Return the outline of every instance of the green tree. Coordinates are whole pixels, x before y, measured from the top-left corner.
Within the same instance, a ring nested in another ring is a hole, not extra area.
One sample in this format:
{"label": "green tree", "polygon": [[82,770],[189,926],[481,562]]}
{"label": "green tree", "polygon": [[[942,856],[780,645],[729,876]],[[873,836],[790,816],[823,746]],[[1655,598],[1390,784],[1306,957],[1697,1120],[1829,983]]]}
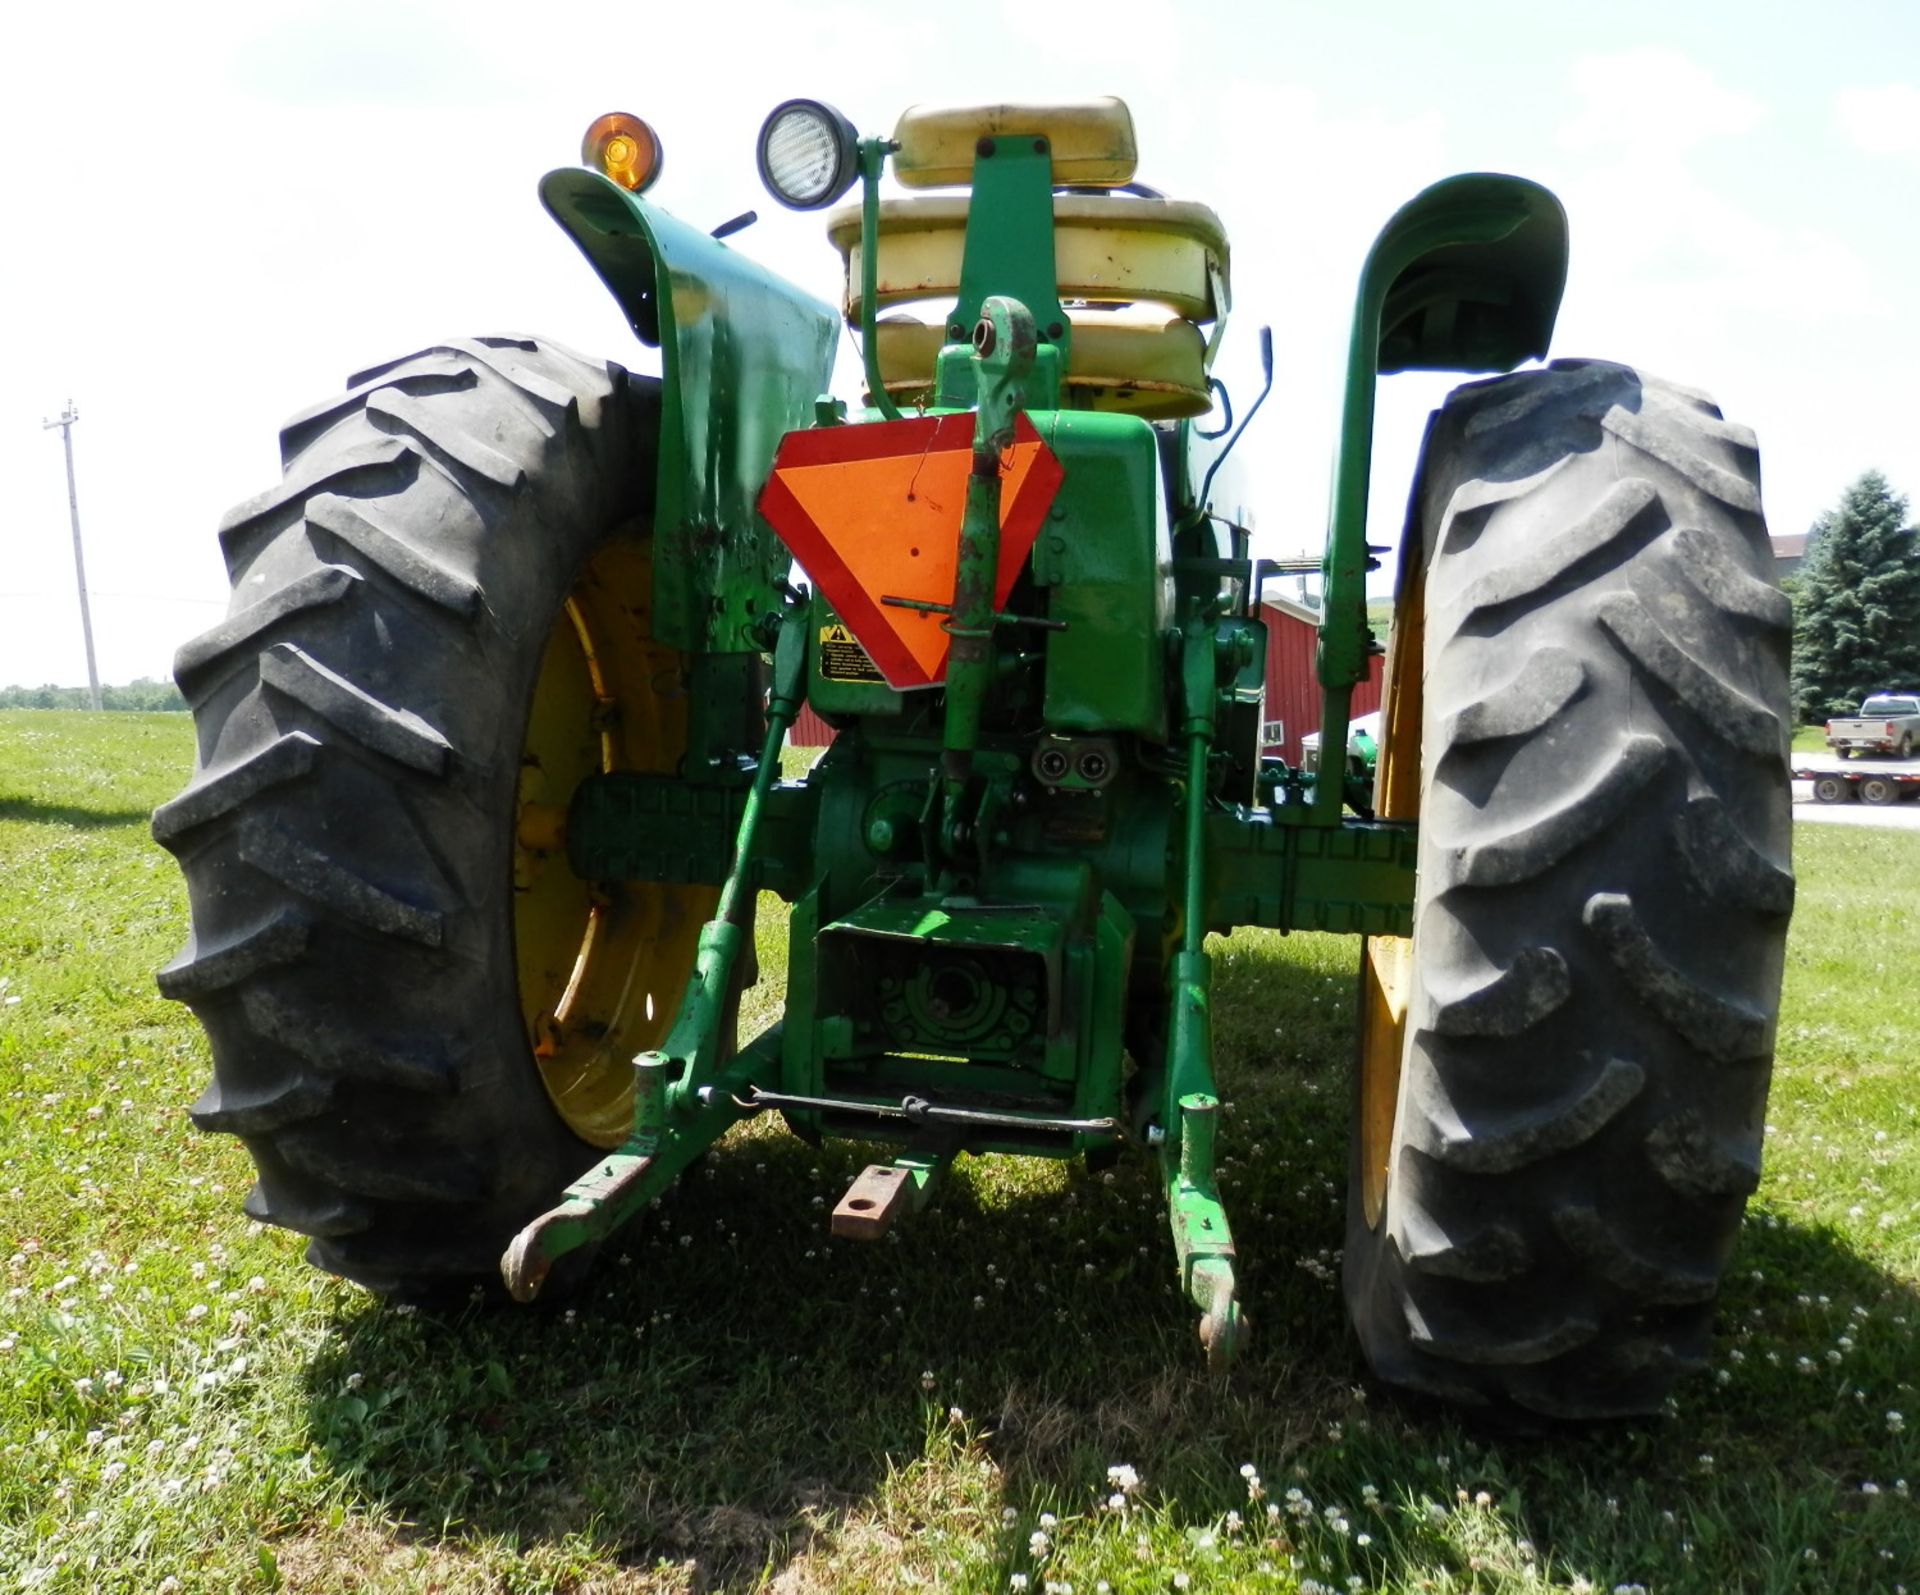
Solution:
{"label": "green tree", "polygon": [[1806,557],[1797,575],[1791,684],[1795,710],[1805,723],[1852,712],[1864,695],[1892,688],[1920,688],[1920,538],[1905,525],[1909,500],[1894,492],[1880,471],[1868,471],[1846,489],[1837,507],[1820,515],[1810,530]]}

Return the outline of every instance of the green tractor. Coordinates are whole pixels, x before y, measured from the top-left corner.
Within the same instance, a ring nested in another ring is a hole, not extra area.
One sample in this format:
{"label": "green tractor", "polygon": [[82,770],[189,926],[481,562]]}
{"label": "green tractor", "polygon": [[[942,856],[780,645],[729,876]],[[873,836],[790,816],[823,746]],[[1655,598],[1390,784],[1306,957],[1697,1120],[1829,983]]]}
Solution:
{"label": "green tractor", "polygon": [[[365,371],[281,431],[285,479],[222,522],[233,607],[175,661],[198,731],[196,774],[153,823],[189,880],[192,938],[158,982],[201,1018],[215,1062],[195,1123],[243,1138],[259,1171],[246,1211],[307,1235],[316,1265],[405,1299],[492,1282],[520,1302],[562,1285],[735,1123],[774,1111],[798,1134],[880,1147],[831,1217],[837,1235],[877,1237],[930,1197],[958,1153],[1152,1161],[1165,1185],[1174,1265],[1210,1364],[1226,1365],[1250,1329],[1216,1172],[1224,1133],[1211,1047],[1209,933],[1249,925],[1360,938],[1345,1300],[1371,1366],[1388,1382],[1514,1413],[1589,1416],[1650,1411],[1706,1347],[1717,1284],[1755,1182],[1789,907],[1785,602],[1771,584],[1753,438],[1698,394],[1608,363],[1544,359],[1566,271],[1565,217],[1547,190],[1509,175],[1461,175],[1423,191],[1390,220],[1365,261],[1352,322],[1317,645],[1322,747],[1347,746],[1350,692],[1368,673],[1366,501],[1377,376],[1411,368],[1483,373],[1434,414],[1410,495],[1373,777],[1331,759],[1317,774],[1260,757],[1265,566],[1213,483],[1232,445],[1212,364],[1229,316],[1229,245],[1213,212],[1138,184],[1132,119],[1119,101],[907,111],[889,138],[863,137],[834,109],[795,99],[760,130],[760,173],[777,200],[827,217],[846,286],[832,309],[643,197],[661,161],[652,129],[612,115],[540,193],[661,363],[656,380],[522,336],[452,341]],[[735,1034],[761,890],[792,904],[783,1019],[755,1036]],[[804,704],[837,734],[803,779],[781,779],[782,741]],[[855,411],[826,392],[843,321],[858,333],[866,395]]]}

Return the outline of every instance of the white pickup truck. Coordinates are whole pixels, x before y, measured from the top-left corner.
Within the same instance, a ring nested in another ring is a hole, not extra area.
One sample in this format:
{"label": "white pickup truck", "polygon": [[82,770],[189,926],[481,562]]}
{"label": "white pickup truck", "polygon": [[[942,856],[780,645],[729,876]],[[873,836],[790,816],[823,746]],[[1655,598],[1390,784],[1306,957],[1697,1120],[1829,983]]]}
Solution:
{"label": "white pickup truck", "polygon": [[1877,694],[1864,699],[1857,717],[1828,720],[1825,732],[1827,744],[1846,758],[1858,749],[1890,753],[1900,758],[1908,758],[1920,743],[1920,694]]}

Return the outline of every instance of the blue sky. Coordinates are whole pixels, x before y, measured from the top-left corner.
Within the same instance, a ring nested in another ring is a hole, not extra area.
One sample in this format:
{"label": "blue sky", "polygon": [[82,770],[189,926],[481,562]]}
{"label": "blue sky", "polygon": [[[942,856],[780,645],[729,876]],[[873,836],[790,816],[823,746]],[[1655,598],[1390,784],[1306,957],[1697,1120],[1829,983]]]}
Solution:
{"label": "blue sky", "polygon": [[[1122,95],[1137,118],[1144,181],[1218,209],[1234,242],[1235,318],[1221,368],[1243,397],[1251,390],[1255,328],[1274,323],[1280,385],[1244,444],[1264,552],[1319,549],[1348,300],[1361,256],[1389,212],[1429,181],[1462,169],[1512,170],[1552,186],[1570,211],[1574,256],[1554,352],[1620,359],[1711,392],[1760,435],[1772,529],[1798,532],[1862,470],[1877,465],[1905,492],[1920,490],[1912,287],[1920,257],[1920,6],[1889,3],[1506,4],[1006,5],[634,6],[333,0],[326,4],[41,7],[11,15],[0,151],[14,242],[0,257],[9,328],[0,367],[0,684],[84,681],[58,437],[40,427],[71,396],[100,667],[105,680],[164,674],[174,646],[221,615],[226,591],[213,531],[223,509],[274,481],[278,421],[337,388],[347,373],[446,335],[532,330],[646,370],[651,362],[533,197],[540,172],[574,159],[581,130],[601,110],[624,107],[654,121],[667,149],[659,202],[704,226],[753,206],[764,219],[735,243],[829,297],[836,263],[817,218],[781,213],[757,188],[751,142],[765,110],[793,93],[833,100],[865,131],[884,131],[910,102]],[[1449,383],[1420,376],[1387,383],[1376,449],[1374,541],[1393,540],[1423,418]]]}

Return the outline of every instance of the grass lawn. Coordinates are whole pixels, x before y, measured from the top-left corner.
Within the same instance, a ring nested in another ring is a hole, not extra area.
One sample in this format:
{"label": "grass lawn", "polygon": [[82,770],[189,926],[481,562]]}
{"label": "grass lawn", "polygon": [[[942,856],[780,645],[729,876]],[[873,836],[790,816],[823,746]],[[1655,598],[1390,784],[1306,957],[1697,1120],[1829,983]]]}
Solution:
{"label": "grass lawn", "polygon": [[1247,932],[1217,946],[1226,1175],[1256,1339],[1228,1381],[1207,1378],[1173,1274],[1161,1200],[1138,1159],[1108,1174],[987,1159],[962,1166],[937,1207],[878,1248],[830,1243],[824,1215],[864,1157],[752,1128],[737,1132],[603,1266],[572,1308],[433,1317],[387,1306],[302,1264],[298,1240],[241,1215],[250,1167],[239,1144],[196,1134],[185,1116],[209,1069],[200,1030],[150,980],[185,935],[184,892],[174,864],[147,839],[146,813],[185,781],[192,733],[185,716],[0,712],[0,1589],[91,1591],[1007,1591],[1522,1591],[1920,1591],[1920,1063],[1911,987],[1920,955],[1920,837],[1878,829],[1804,828],[1765,1175],[1724,1290],[1712,1371],[1684,1386],[1663,1421],[1522,1438],[1489,1433],[1371,1386],[1344,1327],[1339,1295],[1353,943]]}

